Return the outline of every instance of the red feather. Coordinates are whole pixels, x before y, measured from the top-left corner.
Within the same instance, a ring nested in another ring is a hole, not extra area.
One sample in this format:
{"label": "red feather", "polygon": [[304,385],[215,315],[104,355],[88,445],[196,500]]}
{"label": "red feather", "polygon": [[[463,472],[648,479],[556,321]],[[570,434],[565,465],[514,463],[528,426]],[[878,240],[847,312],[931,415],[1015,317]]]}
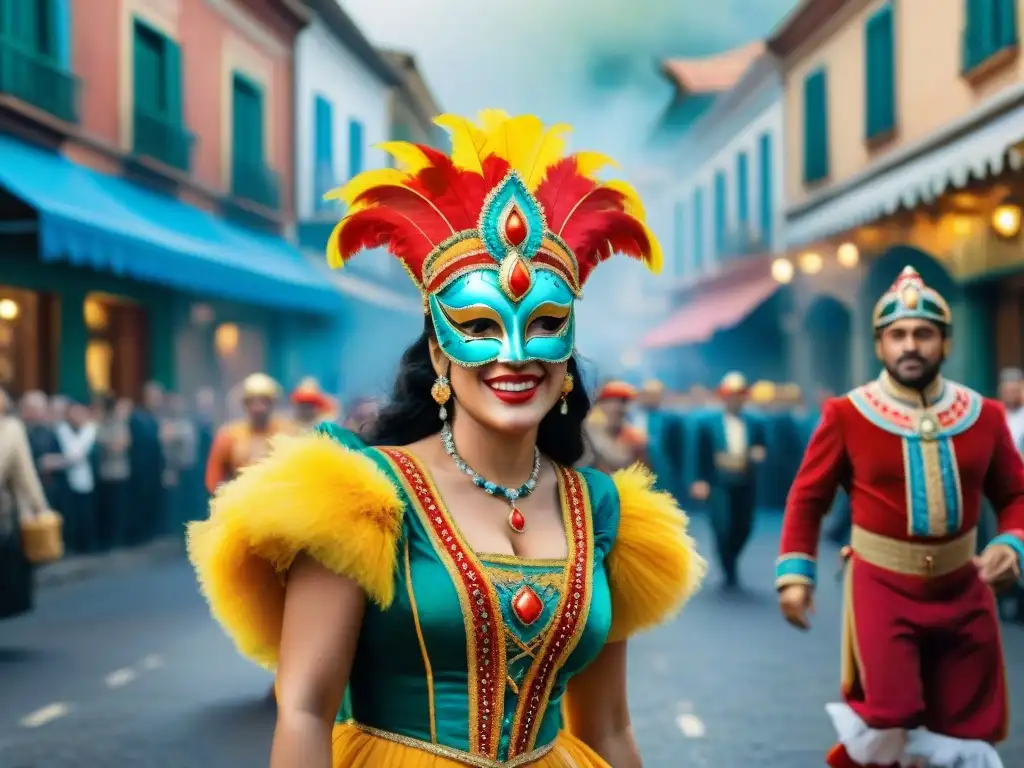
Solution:
{"label": "red feather", "polygon": [[551,166],[535,191],[535,196],[545,212],[548,228],[553,232],[559,232],[572,212],[575,205],[598,186],[596,182],[580,174],[574,156],[567,156]]}
{"label": "red feather", "polygon": [[494,155],[490,155],[482,161],[483,178],[485,190],[489,191],[498,185],[508,173],[511,167],[506,159]]}
{"label": "red feather", "polygon": [[352,204],[357,205],[369,204],[369,210],[387,209],[396,212],[407,219],[423,232],[425,236],[435,244],[439,243],[459,230],[453,227],[435,207],[423,192],[400,186],[389,185],[373,187],[358,196]]}
{"label": "red feather", "polygon": [[614,253],[619,253],[644,261],[649,258],[651,251],[651,244],[645,228],[637,219],[621,211],[606,211],[586,218],[585,226],[581,226],[573,234],[573,239],[566,238],[566,243],[575,254],[579,263],[580,285],[584,284],[598,264],[607,259]]}
{"label": "red feather", "polygon": [[371,208],[361,210],[346,217],[336,234],[338,250],[343,260],[347,261],[362,250],[386,246],[390,253],[402,261],[417,278],[421,275],[423,262],[434,245],[421,229],[398,211],[385,208]]}
{"label": "red feather", "polygon": [[476,226],[486,193],[484,180],[480,174],[470,171],[457,168],[448,157],[434,150],[424,150],[433,165],[420,171],[416,178],[419,185],[457,231],[471,229]]}
{"label": "red feather", "polygon": [[588,228],[588,220],[593,216],[612,211],[622,211],[624,198],[621,192],[607,187],[598,187],[579,200],[559,229],[552,230],[568,242],[575,238],[574,232]]}

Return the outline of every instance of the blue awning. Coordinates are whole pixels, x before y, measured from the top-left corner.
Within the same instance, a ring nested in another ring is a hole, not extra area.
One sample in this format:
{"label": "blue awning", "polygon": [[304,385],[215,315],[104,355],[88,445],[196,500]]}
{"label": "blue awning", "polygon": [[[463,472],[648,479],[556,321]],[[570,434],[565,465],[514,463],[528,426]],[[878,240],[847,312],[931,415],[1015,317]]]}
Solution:
{"label": "blue awning", "polygon": [[317,313],[334,313],[342,301],[341,295],[298,249],[280,239],[260,235],[169,197],[152,192],[121,178],[104,175],[57,155],[0,134],[0,185],[38,211],[40,257],[46,261],[62,261],[202,294],[271,307]]}

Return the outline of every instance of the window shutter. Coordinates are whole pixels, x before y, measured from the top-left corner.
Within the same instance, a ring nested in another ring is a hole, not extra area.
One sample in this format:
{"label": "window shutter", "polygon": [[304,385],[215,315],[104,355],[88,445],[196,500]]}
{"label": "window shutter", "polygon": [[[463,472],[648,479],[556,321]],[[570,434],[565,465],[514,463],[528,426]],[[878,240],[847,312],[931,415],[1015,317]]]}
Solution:
{"label": "window shutter", "polygon": [[804,87],[804,183],[816,182],[828,176],[828,152],[827,78],[825,70],[818,70],[807,77]]}
{"label": "window shutter", "polygon": [[725,173],[717,170],[714,180],[714,219],[715,225],[714,238],[715,256],[720,257],[726,249],[727,205],[727,193]]}
{"label": "window shutter", "polygon": [[866,61],[865,78],[866,100],[866,137],[871,138],[892,130],[895,124],[895,62],[893,18],[892,6],[885,6],[870,18],[865,27],[865,45]]}
{"label": "window shutter", "polygon": [[164,90],[166,100],[164,117],[171,126],[182,126],[183,120],[182,62],[180,45],[169,39],[163,38],[163,64],[161,74],[163,78]]}
{"label": "window shutter", "polygon": [[40,0],[49,3],[45,17],[51,26],[48,32],[49,46],[48,53],[52,56],[63,71],[71,71],[72,67],[71,53],[72,33],[70,0]]}
{"label": "window shutter", "polygon": [[760,231],[762,244],[766,247],[770,246],[773,234],[774,201],[773,196],[773,165],[771,135],[765,132],[760,139]]}
{"label": "window shutter", "polygon": [[1017,0],[996,0],[997,4],[996,11],[997,44],[999,49],[1010,47],[1017,44],[1019,39],[1018,27]]}
{"label": "window shutter", "polygon": [[315,96],[314,132],[314,191],[316,208],[322,210],[328,207],[328,202],[323,200],[323,195],[330,190],[334,182],[333,165],[333,109],[332,104],[321,96]]}
{"label": "window shutter", "polygon": [[37,23],[38,17],[36,3],[23,0],[9,0],[13,8],[10,39],[16,42],[21,51],[35,53],[39,51],[41,41]]}
{"label": "window shutter", "polygon": [[747,224],[749,217],[749,180],[748,157],[746,152],[740,152],[737,157],[737,220],[742,229]]}
{"label": "window shutter", "polygon": [[704,222],[702,189],[695,189],[692,203],[693,207],[693,220],[691,223],[693,234],[693,245],[694,253],[693,262],[698,268],[703,265],[704,259],[704,251],[703,234]]}
{"label": "window shutter", "polygon": [[363,126],[359,121],[354,119],[349,121],[349,178],[354,177],[363,170]]}
{"label": "window shutter", "polygon": [[133,26],[133,53],[132,66],[133,88],[133,102],[135,111],[148,115],[153,111],[151,101],[155,94],[150,77],[152,73],[153,55],[142,34],[142,30],[137,22]]}
{"label": "window shutter", "polygon": [[996,4],[1000,0],[974,0],[975,10],[974,18],[970,21],[976,25],[978,32],[975,41],[977,46],[974,51],[975,55],[973,65],[977,65],[997,50],[997,11]]}

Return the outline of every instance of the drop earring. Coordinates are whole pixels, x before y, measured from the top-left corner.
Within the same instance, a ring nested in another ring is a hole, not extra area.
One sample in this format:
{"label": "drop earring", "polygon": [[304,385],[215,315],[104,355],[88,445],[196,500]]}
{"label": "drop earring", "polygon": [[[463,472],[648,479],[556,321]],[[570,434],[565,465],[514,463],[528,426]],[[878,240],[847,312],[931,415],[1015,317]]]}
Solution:
{"label": "drop earring", "polygon": [[562,416],[567,415],[569,409],[566,397],[574,390],[574,378],[572,374],[566,373],[561,386],[561,399],[559,409]]}
{"label": "drop earring", "polygon": [[450,382],[446,376],[438,376],[431,388],[431,395],[433,399],[439,406],[439,417],[442,422],[446,421],[448,417],[448,412],[446,406],[451,397],[452,393]]}

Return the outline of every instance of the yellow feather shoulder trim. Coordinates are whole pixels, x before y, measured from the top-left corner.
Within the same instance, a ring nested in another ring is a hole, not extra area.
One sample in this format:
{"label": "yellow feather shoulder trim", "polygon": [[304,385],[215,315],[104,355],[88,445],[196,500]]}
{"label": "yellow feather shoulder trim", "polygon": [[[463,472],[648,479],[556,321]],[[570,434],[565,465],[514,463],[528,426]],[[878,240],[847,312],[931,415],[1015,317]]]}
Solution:
{"label": "yellow feather shoulder trim", "polygon": [[699,587],[707,567],[688,531],[688,519],[668,492],[653,490],[654,476],[639,464],[614,473],[612,477],[619,495],[620,517],[616,537],[608,556],[608,572],[612,598],[612,625],[609,642],[621,641],[636,633],[660,624],[674,615]]}
{"label": "yellow feather shoulder trim", "polygon": [[385,608],[393,602],[398,546],[402,528],[403,506],[395,487],[383,471],[366,455],[349,450],[327,436],[309,435],[275,437],[269,457],[241,472],[238,478],[222,486],[212,501],[210,519],[189,524],[187,535],[188,553],[212,612],[243,654],[266,667],[276,665],[282,625],[285,591],[282,575],[300,552],[305,552],[334,572],[356,580],[371,599]]}

